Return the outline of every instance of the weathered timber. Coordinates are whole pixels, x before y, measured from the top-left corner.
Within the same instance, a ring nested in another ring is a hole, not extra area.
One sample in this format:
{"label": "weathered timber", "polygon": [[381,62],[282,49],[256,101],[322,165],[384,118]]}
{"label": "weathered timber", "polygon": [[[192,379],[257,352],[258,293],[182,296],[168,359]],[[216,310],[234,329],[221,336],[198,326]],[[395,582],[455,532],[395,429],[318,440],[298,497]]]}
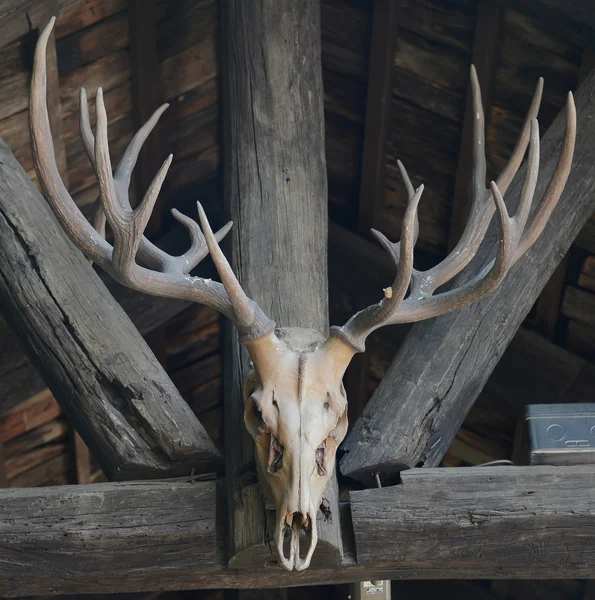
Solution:
{"label": "weathered timber", "polygon": [[[351,558],[338,568],[311,568],[301,572],[288,572],[275,568],[248,570],[225,567],[224,536],[216,509],[214,482],[163,481],[77,486],[24,490],[0,490],[0,557],[0,594],[9,598],[34,594],[98,593],[217,588],[264,588],[348,582],[369,579],[541,578],[546,579],[590,577],[595,561],[593,541],[595,471],[594,467],[560,467],[478,468],[417,470],[403,473],[403,485],[352,493],[352,517],[358,551],[358,564]],[[367,536],[376,541],[373,559]],[[31,570],[31,563],[45,567]]]}
{"label": "weathered timber", "polygon": [[522,567],[522,577],[541,578],[550,576],[552,568],[561,578],[565,572],[591,577],[595,563],[595,470],[591,467],[474,467],[476,468],[414,469],[402,473],[402,484],[393,487],[351,492],[351,511],[355,535],[358,564],[374,565],[379,563],[416,564],[421,568],[436,567],[453,569],[453,573],[462,571],[490,574],[496,573],[513,579]]}
{"label": "weathered timber", "polygon": [[[497,70],[499,52],[502,40],[503,10],[499,5],[493,2],[485,2],[479,1],[477,5],[477,13],[473,48],[472,63],[476,69],[482,92],[482,102],[485,115],[490,115]],[[473,125],[475,118],[473,107],[472,92],[469,86],[467,95],[463,128],[455,182],[452,212],[448,243],[449,252],[455,247],[463,232],[467,221],[471,204],[471,193],[473,146]]]}
{"label": "weathered timber", "polygon": [[497,0],[500,4],[517,10],[537,22],[546,29],[558,37],[578,46],[595,50],[595,14],[591,0]]}
{"label": "weathered timber", "polygon": [[[133,129],[138,130],[150,117],[159,104],[159,72],[157,58],[157,13],[155,0],[129,0],[128,10],[133,108]],[[141,199],[158,170],[163,159],[160,155],[159,129],[155,129],[141,151],[135,171],[136,196]],[[163,200],[155,206],[148,225],[148,232],[158,231],[161,226],[161,212]]]}
{"label": "weathered timber", "polygon": [[[573,166],[564,192],[547,226],[539,239],[509,273],[499,288],[486,299],[469,307],[414,326],[387,374],[344,444],[345,455],[340,463],[343,474],[371,481],[371,474],[379,470],[395,472],[404,467],[417,465],[434,466],[439,464],[465,417],[499,359],[545,284],[595,207],[595,173],[592,168],[595,152],[590,140],[595,131],[595,99],[595,78],[592,74],[582,85],[577,95],[578,129]],[[557,162],[564,131],[565,115],[562,111],[542,141],[540,174],[535,197],[541,199]],[[493,229],[474,260],[455,285],[459,285],[481,269],[493,252],[497,233]],[[507,196],[509,206],[515,206],[524,176],[524,167],[515,179]]]}
{"label": "weathered timber", "polygon": [[387,140],[389,130],[394,63],[397,39],[399,8],[399,3],[391,0],[376,0],[374,4],[367,91],[365,130],[360,183],[358,226],[359,232],[368,235],[370,228],[377,228],[378,215],[383,203],[386,162]]}
{"label": "weathered timber", "polygon": [[52,16],[58,17],[62,14],[71,10],[82,4],[85,0],[48,0],[41,2],[37,0],[3,0],[0,15],[0,47],[5,46],[43,24]]}
{"label": "weathered timber", "polygon": [[[328,329],[327,232],[327,188],[324,145],[323,94],[321,75],[320,6],[318,0],[263,0],[247,3],[242,0],[232,0],[221,5],[223,52],[222,57],[225,169],[225,197],[229,202],[232,220],[238,225],[232,230],[232,263],[244,289],[279,326],[311,328],[326,334]],[[242,383],[248,371],[247,353],[237,343],[237,334],[229,329],[226,354],[225,405],[226,466],[229,504],[229,557],[233,566],[254,568],[275,560],[265,530],[266,517],[259,487],[256,483],[253,442],[246,432],[243,419]],[[325,493],[332,517],[319,523],[319,542],[311,564],[337,564],[341,561],[342,545],[338,515],[338,487],[334,474]]]}
{"label": "weathered timber", "polygon": [[[26,355],[18,338],[12,329],[5,325],[0,325],[0,383],[2,394],[0,398],[0,416],[4,415],[20,403],[45,389],[46,384],[37,370]],[[105,276],[104,280],[108,289],[143,336],[155,329],[186,308],[189,304],[180,300],[160,298],[141,294],[124,287]]]}
{"label": "weathered timber", "polygon": [[220,458],[216,448],[124,312],[112,298],[86,260],[66,239],[49,208],[2,140],[0,146],[0,308],[8,322],[16,331],[32,361],[39,370],[70,420],[90,447],[103,470],[112,478],[143,478],[186,473],[193,467],[201,470],[217,468]]}
{"label": "weathered timber", "polygon": [[138,576],[152,572],[192,569],[199,565],[207,571],[217,564],[216,509],[216,481],[166,480],[164,481],[98,484],[43,488],[3,490],[0,511],[0,555],[2,559],[2,595],[12,586],[15,593],[34,564],[56,575],[56,581],[47,580],[47,590],[55,593],[54,584],[59,582],[62,571],[82,579],[100,574],[119,576],[136,572]]}

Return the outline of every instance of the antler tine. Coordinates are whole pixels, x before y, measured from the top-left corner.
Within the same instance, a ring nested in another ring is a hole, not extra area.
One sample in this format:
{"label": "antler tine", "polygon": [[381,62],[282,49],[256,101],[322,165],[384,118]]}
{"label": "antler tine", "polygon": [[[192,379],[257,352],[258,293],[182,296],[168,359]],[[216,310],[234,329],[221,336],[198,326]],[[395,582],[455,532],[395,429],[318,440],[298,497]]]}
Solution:
{"label": "antler tine", "polygon": [[417,236],[416,226],[417,218],[417,208],[424,188],[422,184],[412,196],[407,208],[402,225],[400,242],[393,244],[380,232],[373,230],[375,236],[392,256],[394,261],[398,265],[397,274],[392,286],[385,290],[385,296],[380,302],[365,309],[354,315],[344,327],[340,328],[335,327],[331,328],[334,333],[343,339],[358,352],[363,352],[365,348],[365,339],[367,335],[384,324],[398,308],[403,301],[409,287],[413,271],[413,261],[414,247]]}
{"label": "antler tine", "polygon": [[74,244],[82,250],[89,259],[97,263],[108,272],[112,272],[111,264],[112,248],[95,230],[80,211],[64,186],[56,165],[46,99],[47,84],[46,63],[46,46],[55,21],[53,17],[41,34],[35,50],[31,87],[29,116],[33,155],[38,177],[46,197],[50,202],[54,212],[62,227]]}
{"label": "antler tine", "polygon": [[[140,262],[150,267],[164,272],[177,273],[189,273],[204,257],[205,242],[195,243],[202,238],[200,230],[195,221],[189,219],[184,224],[189,231],[192,241],[191,247],[181,256],[171,256],[156,246],[145,237],[141,238],[137,257]],[[169,105],[163,103],[136,134],[128,145],[113,176],[118,200],[122,206],[131,210],[128,194],[132,171],[136,164],[141,149],[144,143]],[[87,99],[86,90],[81,87],[80,94],[80,129],[83,145],[95,172],[97,171],[95,156],[95,138],[91,129]],[[97,205],[96,220],[101,226],[102,216],[101,202],[98,198]],[[230,229],[224,227],[215,235],[219,242]]]}
{"label": "antler tine", "polygon": [[573,158],[576,134],[576,109],[572,92],[568,92],[566,110],[565,136],[559,160],[538,210],[528,230],[524,232],[518,247],[515,262],[525,253],[541,234],[560,198],[569,176]]}
{"label": "antler tine", "polygon": [[[473,139],[472,200],[470,213],[463,234],[453,250],[442,262],[426,272],[425,278],[431,285],[431,293],[452,279],[468,265],[477,251],[484,237],[495,210],[495,205],[489,198],[491,191],[485,186],[486,174],[485,143],[485,123],[481,93],[476,71],[472,64],[471,69],[471,85],[473,108]],[[520,136],[505,167],[496,182],[500,191],[504,195],[518,170],[521,164],[529,143],[531,123],[537,116],[543,91],[543,79],[539,78]]]}
{"label": "antler tine", "polygon": [[[205,230],[205,237],[197,224],[179,214],[175,215],[190,231],[193,241],[191,249],[181,257],[169,257],[169,261],[179,261],[180,268],[169,272],[152,271],[136,263],[136,255],[146,240],[143,233],[171,161],[170,155],[155,177],[140,205],[133,211],[119,200],[109,157],[106,115],[102,90],[98,90],[96,99],[97,129],[95,140],[88,124],[88,114],[82,116],[83,143],[92,156],[91,162],[95,165],[103,208],[114,234],[115,249],[98,233],[82,214],[63,184],[56,165],[46,100],[46,45],[55,20],[53,17],[41,34],[35,52],[30,101],[30,119],[33,154],[38,175],[48,201],[61,225],[73,243],[92,261],[96,262],[117,280],[135,290],[157,296],[177,298],[210,306],[228,316],[235,324],[244,340],[256,339],[274,332],[275,323],[264,314],[260,308],[243,293],[217,243],[230,229],[230,223],[214,235],[203,212],[201,216]],[[216,263],[229,292],[223,284],[185,274],[206,254],[204,249],[205,243],[214,254],[220,253]],[[100,231],[104,217],[98,212],[97,226]],[[84,91],[80,98],[86,99]]]}

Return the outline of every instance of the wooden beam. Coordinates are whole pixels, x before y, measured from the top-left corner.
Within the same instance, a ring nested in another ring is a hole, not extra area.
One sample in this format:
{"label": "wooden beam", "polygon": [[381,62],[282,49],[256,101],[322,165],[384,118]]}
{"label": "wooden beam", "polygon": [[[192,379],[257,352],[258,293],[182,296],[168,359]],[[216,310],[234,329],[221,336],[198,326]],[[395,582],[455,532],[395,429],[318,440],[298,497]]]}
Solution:
{"label": "wooden beam", "polygon": [[595,50],[595,13],[591,0],[497,0],[501,5],[515,9],[542,25],[548,31],[558,37],[580,47]]}
{"label": "wooden beam", "polygon": [[[0,416],[5,414],[20,403],[45,389],[46,384],[24,351],[20,342],[14,331],[3,322],[0,326],[0,385],[2,389],[2,394],[0,398]],[[149,333],[189,306],[189,303],[179,300],[159,298],[138,293],[122,286],[104,275],[103,280],[107,288],[126,313],[142,335]]]}
{"label": "wooden beam", "polygon": [[69,243],[50,210],[4,142],[0,141],[0,308],[7,321],[16,331],[32,361],[37,367],[71,422],[92,450],[99,465],[110,478],[154,477],[158,474],[183,474],[194,468],[202,470],[218,467],[220,455],[203,428],[123,311],[109,294],[84,257]]}
{"label": "wooden beam", "polygon": [[44,26],[51,16],[58,17],[84,3],[86,0],[45,0],[41,2],[37,0],[3,0],[0,15],[0,47],[6,46],[17,39],[39,27]]}
{"label": "wooden beam", "polygon": [[591,577],[595,561],[593,491],[595,484],[595,469],[591,467],[474,467],[476,468],[414,469],[402,473],[402,484],[394,487],[351,492],[351,511],[355,535],[358,563],[374,565],[379,563],[416,564],[421,568],[452,569],[453,575],[467,572],[470,577],[542,578],[551,576],[553,569],[562,578],[564,572],[571,572],[580,577]]}
{"label": "wooden beam", "polygon": [[179,480],[0,490],[0,593],[4,598],[46,593],[59,594],[115,593],[162,590],[284,587],[347,582],[369,579],[535,578],[548,579],[590,577],[595,564],[592,491],[595,486],[595,467],[480,467],[407,471],[403,475],[403,483],[397,487],[351,492],[351,517],[356,535],[358,564],[350,554],[341,566],[289,572],[277,568],[242,570],[225,567],[224,542],[225,534],[218,519],[225,513],[217,502],[214,482]]}
{"label": "wooden beam", "polygon": [[[240,225],[231,232],[233,266],[246,293],[281,327],[315,328],[325,335],[328,329],[327,224],[327,184],[324,147],[323,96],[320,60],[321,49],[319,0],[300,0],[254,1],[230,0],[221,4],[223,52],[222,63],[225,185],[224,196],[229,203],[232,221]],[[238,345],[237,332],[228,330],[225,372],[225,451],[229,506],[229,564],[239,568],[256,568],[277,561],[268,544],[273,534],[266,534],[266,515],[255,469],[254,443],[246,431],[243,415],[242,385],[249,368],[247,352]],[[338,488],[334,474],[325,492],[332,517],[319,522],[319,542],[311,564],[339,564],[342,553],[338,514]]]}
{"label": "wooden beam", "polygon": [[392,0],[375,0],[374,5],[369,59],[365,130],[360,181],[358,228],[359,232],[367,236],[371,228],[376,228],[384,197],[386,158],[390,121],[392,94],[392,87],[397,39],[398,23],[400,10],[399,3]]}
{"label": "wooden beam", "polygon": [[[160,104],[160,81],[157,57],[157,12],[155,0],[128,0],[128,14],[130,49],[130,61],[132,92],[132,106],[133,126],[135,131],[141,128]],[[137,199],[141,200],[166,156],[160,147],[158,126],[147,139],[139,156],[134,175]],[[150,219],[147,231],[151,233],[161,229],[161,213],[162,203],[158,200]]]}
{"label": "wooden beam", "polygon": [[[573,167],[564,192],[543,234],[507,276],[498,289],[487,298],[467,308],[414,325],[387,374],[344,444],[345,455],[340,463],[343,474],[371,481],[371,475],[380,469],[394,472],[405,466],[435,466],[439,463],[480,391],[546,282],[595,207],[595,180],[592,169],[595,158],[591,140],[595,132],[595,75],[591,75],[577,93],[578,131]],[[563,111],[554,122],[542,141],[540,177],[535,198],[541,199],[557,162],[565,127]],[[478,272],[493,254],[497,236],[494,227],[473,262],[455,284],[460,285]],[[514,206],[526,171],[523,167],[507,194],[509,206]]]}
{"label": "wooden beam", "polygon": [[[482,92],[482,102],[487,126],[491,110],[500,48],[503,29],[503,9],[491,0],[480,0],[477,4],[477,10],[472,58],[472,63],[476,69]],[[453,250],[460,238],[466,225],[471,203],[470,195],[472,176],[473,130],[475,118],[473,108],[472,93],[469,85],[467,96],[461,143],[455,181],[451,220],[448,241],[448,249]]]}

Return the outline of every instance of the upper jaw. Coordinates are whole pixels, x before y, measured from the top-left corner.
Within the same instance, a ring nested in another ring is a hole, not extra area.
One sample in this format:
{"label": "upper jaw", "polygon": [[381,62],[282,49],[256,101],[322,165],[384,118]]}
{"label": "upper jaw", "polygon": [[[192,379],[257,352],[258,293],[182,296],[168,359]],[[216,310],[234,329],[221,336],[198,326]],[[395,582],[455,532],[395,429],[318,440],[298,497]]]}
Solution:
{"label": "upper jaw", "polygon": [[[312,511],[305,513],[298,512],[278,514],[277,525],[275,533],[275,545],[280,562],[284,569],[302,571],[309,567],[318,540],[316,518],[312,518]],[[310,541],[307,554],[303,560],[300,556],[300,534],[303,529],[306,533],[306,537],[310,535]],[[286,528],[290,528],[289,557],[286,557],[284,551],[284,541]]]}

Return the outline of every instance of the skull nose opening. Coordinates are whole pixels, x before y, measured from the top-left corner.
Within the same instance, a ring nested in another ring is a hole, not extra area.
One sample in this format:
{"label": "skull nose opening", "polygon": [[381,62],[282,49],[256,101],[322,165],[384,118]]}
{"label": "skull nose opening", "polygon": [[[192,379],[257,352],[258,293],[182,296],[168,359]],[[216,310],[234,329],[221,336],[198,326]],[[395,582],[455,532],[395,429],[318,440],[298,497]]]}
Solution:
{"label": "skull nose opening", "polygon": [[[317,543],[317,535],[316,520],[311,518],[310,514],[297,511],[286,515],[278,524],[276,539],[276,548],[282,566],[288,570],[296,569],[298,572],[305,569],[309,566],[315,548]],[[303,559],[300,553],[300,548],[308,548]]]}

